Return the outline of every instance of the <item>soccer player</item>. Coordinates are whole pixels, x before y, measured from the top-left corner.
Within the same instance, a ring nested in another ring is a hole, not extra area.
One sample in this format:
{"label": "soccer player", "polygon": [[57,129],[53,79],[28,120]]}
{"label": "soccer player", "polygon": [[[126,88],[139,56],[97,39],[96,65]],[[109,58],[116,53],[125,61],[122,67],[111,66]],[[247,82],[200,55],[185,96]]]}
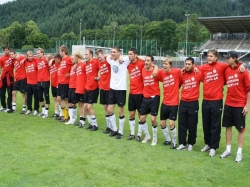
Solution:
{"label": "soccer player", "polygon": [[90,123],[87,129],[91,129],[91,131],[95,131],[98,130],[98,126],[95,113],[93,106],[94,103],[97,103],[99,92],[99,85],[97,79],[96,81],[96,77],[98,77],[99,66],[98,61],[97,59],[93,59],[93,51],[91,50],[85,50],[86,70],[86,82],[85,86],[84,103],[84,108],[87,114],[90,115]]}
{"label": "soccer player", "polygon": [[27,54],[27,58],[24,63],[25,63],[26,70],[27,76],[27,85],[26,89],[27,97],[27,107],[28,109],[25,115],[28,115],[32,113],[32,98],[34,95],[34,111],[33,115],[38,115],[39,103],[37,87],[37,60],[33,58],[33,53],[32,51],[28,51]]}
{"label": "soccer player", "polygon": [[14,50],[10,50],[10,55],[14,66],[15,74],[15,80],[12,93],[12,108],[8,110],[8,113],[11,113],[16,111],[16,95],[19,90],[22,95],[23,103],[23,107],[21,113],[19,114],[25,114],[26,112],[26,91],[27,79],[25,66],[24,61],[26,58],[25,56],[21,55],[17,55],[15,51]]}
{"label": "soccer player", "polygon": [[71,57],[68,56],[68,48],[66,45],[62,45],[60,48],[60,54],[62,58],[62,60],[60,64],[59,70],[58,83],[59,83],[57,92],[58,96],[57,98],[60,104],[62,111],[63,117],[58,121],[63,122],[67,122],[69,117],[68,112],[67,104],[69,84],[70,68],[71,70],[72,62]]}
{"label": "soccer player", "polygon": [[[135,119],[136,111],[136,109],[140,118],[140,112],[143,95],[143,89],[142,70],[144,67],[144,61],[138,59],[138,53],[136,49],[137,48],[130,48],[128,54],[129,60],[130,62],[128,66],[128,70],[130,79],[130,88],[128,106],[129,114],[130,136],[126,139],[129,140],[133,140],[135,137],[135,123],[136,125]],[[138,127],[138,131],[140,131],[141,133],[140,124]]]}
{"label": "soccer player", "polygon": [[227,60],[226,60],[229,66],[225,71],[225,75],[227,90],[227,95],[225,103],[224,110],[222,126],[226,128],[226,149],[220,157],[223,158],[231,156],[231,154],[232,126],[235,126],[238,131],[238,148],[235,160],[237,162],[242,162],[242,150],[244,138],[245,126],[245,119],[247,114],[250,101],[250,83],[248,71],[242,72],[244,73],[239,73],[238,68],[239,68],[238,53],[235,51],[229,51],[226,56]]}
{"label": "soccer player", "polygon": [[59,106],[59,102],[57,101],[57,97],[58,81],[58,73],[60,65],[62,59],[60,55],[61,54],[58,54],[54,56],[54,58],[49,61],[50,72],[51,82],[51,92],[53,97],[54,103],[54,107],[55,111],[52,117],[59,117],[59,112],[58,110]]}
{"label": "soccer player", "polygon": [[217,147],[218,149],[219,147],[221,128],[221,120],[223,100],[223,87],[225,83],[225,79],[224,75],[225,71],[228,66],[226,63],[221,63],[217,62],[218,58],[218,50],[212,49],[208,51],[207,59],[207,63],[200,67],[199,68],[203,75],[203,92],[202,113],[202,117],[203,127],[205,146],[201,149],[201,153],[210,150],[209,155],[211,157],[215,156]]}
{"label": "soccer player", "polygon": [[76,111],[76,106],[77,100],[75,90],[76,92],[76,66],[74,58],[74,56],[71,56],[72,60],[72,64],[70,72],[69,88],[68,97],[69,114],[69,116],[70,120],[64,124],[69,125],[73,125],[75,123],[77,114]]}
{"label": "soccer player", "polygon": [[[37,70],[38,68],[37,75],[37,84],[38,96],[41,108],[42,108],[42,110],[41,114],[38,115],[42,117],[42,118],[46,118],[48,117],[48,113],[50,102],[49,92],[50,82],[50,78],[48,61],[44,55],[44,51],[42,48],[38,48],[36,52],[37,52]],[[44,98],[45,100],[46,103],[44,103]]]}
{"label": "soccer player", "polygon": [[109,122],[108,107],[109,96],[110,88],[110,82],[111,70],[110,66],[106,60],[106,59],[102,50],[100,49],[99,48],[96,52],[97,57],[99,61],[99,69],[100,73],[99,77],[96,77],[96,80],[99,80],[100,96],[100,104],[102,104],[104,108],[105,113],[106,121],[107,128],[103,131],[103,133],[108,134],[111,132],[112,127],[111,127]]}
{"label": "soccer player", "polygon": [[[6,112],[11,109],[12,109],[12,96],[14,77],[13,70],[14,68],[11,57],[10,56],[10,50],[9,46],[5,45],[7,46],[3,46],[4,53],[5,54],[0,57],[0,76],[1,80],[0,94],[2,107],[1,107],[0,111],[4,111]],[[7,92],[8,97],[7,100],[7,106],[6,103],[6,90]]]}
{"label": "soccer player", "polygon": [[[121,139],[123,135],[123,130],[125,121],[124,110],[124,106],[126,102],[127,78],[127,67],[129,64],[129,60],[128,60],[121,62],[119,61],[120,57],[120,48],[116,46],[113,46],[111,50],[111,58],[109,55],[107,58],[107,62],[110,64],[111,68],[110,90],[109,97],[109,103],[108,108],[109,120],[111,124],[112,128],[112,131],[109,136],[116,136],[117,139]],[[119,121],[119,132],[118,132],[116,124],[116,118],[114,112],[114,108],[116,104],[118,105]]]}
{"label": "soccer player", "polygon": [[79,108],[80,117],[80,121],[75,125],[78,125],[80,129],[81,128],[85,126],[86,114],[85,115],[84,102],[85,87],[86,81],[86,65],[83,59],[83,55],[81,51],[77,50],[73,55],[73,58],[76,65],[77,63],[76,70],[76,89],[75,91],[78,104]]}
{"label": "soccer player", "polygon": [[[177,131],[175,125],[175,120],[177,119],[177,115],[179,100],[179,82],[181,71],[182,70],[178,69],[172,68],[172,59],[166,57],[163,61],[163,69],[159,70],[158,74],[158,78],[163,84],[164,96],[161,107],[160,112],[160,122],[162,130],[163,133],[166,139],[163,143],[163,146],[171,144],[171,149],[176,149],[176,139]],[[171,143],[171,139],[168,132],[168,128],[166,125],[166,120],[169,119],[169,125],[172,136],[172,145]]]}
{"label": "soccer player", "polygon": [[[145,135],[145,139],[141,142],[144,143],[148,142],[151,138],[150,133],[149,135],[148,127],[146,121],[147,116],[150,112],[151,118],[153,135],[153,139],[151,145],[154,146],[157,144],[157,126],[156,117],[157,117],[160,100],[160,93],[159,82],[158,78],[153,76],[154,65],[153,67],[154,57],[151,55],[146,55],[145,63],[145,67],[142,70],[142,76],[144,85],[143,94],[143,98],[141,106],[140,114],[140,118],[139,125],[141,125],[141,129],[144,131]],[[137,140],[140,141],[141,139],[141,132],[138,132],[137,136]]]}
{"label": "soccer player", "polygon": [[[185,73],[180,75],[180,85],[182,86],[181,95],[181,100],[179,106],[179,113],[178,128],[179,146],[176,150],[186,150],[191,151],[193,150],[193,146],[196,142],[197,133],[198,115],[199,106],[198,99],[199,97],[200,83],[202,80],[203,76],[201,72],[202,71],[195,72],[194,68],[195,64],[194,65],[194,60],[192,57],[188,57],[185,61]],[[187,132],[188,134],[188,139],[187,136]]]}

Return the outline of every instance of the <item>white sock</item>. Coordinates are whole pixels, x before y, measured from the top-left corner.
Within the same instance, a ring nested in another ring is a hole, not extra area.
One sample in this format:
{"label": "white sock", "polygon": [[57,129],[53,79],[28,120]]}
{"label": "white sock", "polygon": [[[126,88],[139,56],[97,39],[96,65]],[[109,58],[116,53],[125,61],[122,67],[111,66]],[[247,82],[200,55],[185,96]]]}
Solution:
{"label": "white sock", "polygon": [[91,117],[90,115],[87,115],[87,118],[90,125],[92,125],[91,122],[92,122]]}
{"label": "white sock", "polygon": [[70,121],[72,121],[73,117],[73,108],[70,108],[68,109]]}
{"label": "white sock", "polygon": [[148,129],[148,126],[146,122],[143,124],[142,125],[142,129],[144,132],[146,136],[150,136]]}
{"label": "white sock", "polygon": [[140,136],[141,137],[143,129],[143,124],[139,123],[138,128],[138,132],[137,136]]}
{"label": "white sock", "polygon": [[26,111],[26,105],[23,105],[22,111]]}
{"label": "white sock", "polygon": [[42,107],[42,113],[45,114],[45,107]]}
{"label": "white sock", "polygon": [[59,105],[59,116],[63,116],[62,111],[61,105]]}
{"label": "white sock", "polygon": [[115,114],[114,114],[110,116],[109,117],[109,121],[113,131],[117,131],[116,120]]}
{"label": "white sock", "polygon": [[157,139],[157,126],[152,126],[153,138],[153,139]]}
{"label": "white sock", "polygon": [[166,139],[166,141],[171,141],[171,139],[169,135],[168,128],[169,127],[164,127],[166,128],[162,128],[162,131]]}
{"label": "white sock", "polygon": [[172,138],[172,143],[176,144],[176,127],[172,128],[174,129],[169,129],[171,130]]}
{"label": "white sock", "polygon": [[[130,131],[131,131],[130,135],[134,135],[135,133],[135,119],[129,119]],[[139,126],[140,126],[140,125],[139,124]]]}
{"label": "white sock", "polygon": [[242,154],[242,148],[238,147],[237,153]]}
{"label": "white sock", "polygon": [[48,109],[45,109],[45,113],[43,114],[48,115]]}
{"label": "white sock", "polygon": [[125,116],[122,116],[122,118],[119,118],[119,133],[122,134],[123,134],[124,125],[125,121]]}
{"label": "white sock", "polygon": [[80,120],[81,124],[84,126],[85,125],[85,121],[84,120]]}
{"label": "white sock", "polygon": [[98,127],[97,121],[95,116],[93,114],[91,117],[91,125]]}
{"label": "white sock", "polygon": [[111,129],[109,122],[109,115],[106,115],[106,123],[107,127]]}
{"label": "white sock", "polygon": [[16,110],[16,103],[14,102],[12,102],[12,109],[15,110]]}
{"label": "white sock", "polygon": [[229,152],[231,152],[231,145],[226,145],[226,150]]}

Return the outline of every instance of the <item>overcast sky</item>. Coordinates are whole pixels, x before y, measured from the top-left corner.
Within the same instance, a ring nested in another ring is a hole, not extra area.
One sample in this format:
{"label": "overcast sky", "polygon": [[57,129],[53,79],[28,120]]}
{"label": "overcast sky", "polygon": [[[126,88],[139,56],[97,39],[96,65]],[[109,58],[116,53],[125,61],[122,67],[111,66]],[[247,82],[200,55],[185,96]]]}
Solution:
{"label": "overcast sky", "polygon": [[0,0],[0,4],[3,4],[10,1],[14,1],[12,0]]}

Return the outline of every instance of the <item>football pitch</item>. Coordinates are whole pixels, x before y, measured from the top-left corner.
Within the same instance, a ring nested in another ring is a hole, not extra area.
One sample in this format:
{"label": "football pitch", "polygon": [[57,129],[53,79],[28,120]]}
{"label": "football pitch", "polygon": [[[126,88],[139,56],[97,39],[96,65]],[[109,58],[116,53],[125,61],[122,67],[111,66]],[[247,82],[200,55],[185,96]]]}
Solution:
{"label": "football pitch", "polygon": [[[138,186],[165,186],[169,187],[180,186],[227,186],[249,186],[250,150],[250,137],[248,129],[249,121],[249,115],[247,118],[246,125],[245,140],[243,148],[243,161],[236,164],[235,159],[237,148],[237,130],[233,128],[232,157],[222,159],[218,157],[225,149],[225,129],[222,128],[220,147],[215,157],[209,157],[208,152],[204,153],[199,151],[204,145],[203,138],[201,114],[201,106],[199,112],[199,119],[197,135],[197,142],[192,152],[171,150],[169,146],[160,146],[165,140],[159,124],[158,126],[158,144],[153,147],[150,142],[143,144],[133,140],[126,140],[130,133],[128,121],[129,117],[126,104],[125,109],[125,115],[126,119],[123,139],[118,140],[101,132],[106,129],[105,115],[102,106],[98,104],[94,105],[96,113],[99,130],[94,132],[71,125],[66,125],[57,121],[51,117],[54,111],[52,104],[50,108],[49,118],[43,119],[40,117],[31,115],[27,116],[18,114],[21,110],[21,96],[18,92],[17,112],[11,114],[2,112],[0,114],[0,186],[16,186],[20,187],[49,186]],[[149,118],[149,115],[147,121],[152,136],[152,131]],[[118,125],[118,116],[116,112],[117,123]],[[137,133],[138,122],[136,128]],[[202,99],[202,93],[200,95]]]}

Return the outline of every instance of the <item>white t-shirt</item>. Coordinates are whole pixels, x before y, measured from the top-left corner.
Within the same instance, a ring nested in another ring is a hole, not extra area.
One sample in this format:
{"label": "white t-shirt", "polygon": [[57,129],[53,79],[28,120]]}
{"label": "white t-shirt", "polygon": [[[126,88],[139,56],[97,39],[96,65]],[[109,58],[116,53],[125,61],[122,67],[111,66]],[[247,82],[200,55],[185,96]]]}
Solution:
{"label": "white t-shirt", "polygon": [[119,63],[119,60],[111,60],[110,57],[107,57],[107,62],[110,64],[111,68],[110,88],[114,90],[127,90],[127,67],[129,64],[130,63],[129,58],[123,58],[123,64]]}

